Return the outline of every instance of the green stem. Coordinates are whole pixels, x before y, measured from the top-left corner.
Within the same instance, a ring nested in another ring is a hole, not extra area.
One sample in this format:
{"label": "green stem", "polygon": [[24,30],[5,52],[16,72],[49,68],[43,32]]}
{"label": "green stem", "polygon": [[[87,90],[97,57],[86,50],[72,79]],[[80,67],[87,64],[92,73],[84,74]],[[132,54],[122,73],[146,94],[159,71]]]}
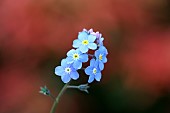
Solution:
{"label": "green stem", "polygon": [[68,85],[67,88],[71,88],[78,89],[78,86],[76,86]]}
{"label": "green stem", "polygon": [[51,109],[50,113],[55,113],[57,106],[59,102],[59,100],[62,95],[67,88],[67,87],[69,84],[70,83],[66,83],[63,87],[61,91],[59,93],[55,100]]}

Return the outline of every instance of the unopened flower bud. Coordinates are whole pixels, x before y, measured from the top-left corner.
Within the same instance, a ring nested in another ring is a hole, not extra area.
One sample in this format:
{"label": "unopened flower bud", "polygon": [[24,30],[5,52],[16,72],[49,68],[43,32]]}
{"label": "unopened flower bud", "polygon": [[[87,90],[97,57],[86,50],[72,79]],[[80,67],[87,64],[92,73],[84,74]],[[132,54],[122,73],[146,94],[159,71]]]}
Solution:
{"label": "unopened flower bud", "polygon": [[50,94],[50,92],[46,86],[42,87],[40,87],[41,91],[40,89],[39,93],[49,96]]}
{"label": "unopened flower bud", "polygon": [[91,86],[88,86],[88,84],[82,84],[78,86],[78,89],[82,91],[86,91],[84,92],[89,93],[87,89]]}

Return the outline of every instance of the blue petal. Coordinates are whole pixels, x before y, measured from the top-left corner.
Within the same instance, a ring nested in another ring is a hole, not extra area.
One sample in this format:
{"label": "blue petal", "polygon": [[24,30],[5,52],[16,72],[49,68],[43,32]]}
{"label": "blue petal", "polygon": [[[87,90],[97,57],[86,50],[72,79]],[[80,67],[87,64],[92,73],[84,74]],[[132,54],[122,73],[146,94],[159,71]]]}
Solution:
{"label": "blue petal", "polygon": [[103,46],[101,46],[100,45],[99,50],[105,54],[109,54],[108,53],[107,49]]}
{"label": "blue petal", "polygon": [[59,76],[62,76],[64,72],[64,70],[62,66],[57,66],[55,69],[55,74]]}
{"label": "blue petal", "polygon": [[99,69],[102,70],[104,69],[104,65],[100,60],[99,62]]}
{"label": "blue petal", "polygon": [[97,45],[94,43],[89,43],[88,45],[88,49],[89,48],[93,50],[97,49]]}
{"label": "blue petal", "polygon": [[71,45],[75,48],[77,48],[81,45],[81,41],[78,39],[77,39],[73,41],[73,45]]}
{"label": "blue petal", "polygon": [[95,52],[95,56],[98,60],[99,54],[100,56],[100,51],[98,50],[96,50]]}
{"label": "blue petal", "polygon": [[61,79],[64,83],[68,83],[71,79],[69,75],[67,74],[62,76],[61,75]]}
{"label": "blue petal", "polygon": [[87,62],[88,60],[88,55],[86,54],[82,54],[80,57],[80,61],[83,62]]}
{"label": "blue petal", "polygon": [[104,64],[105,62],[106,64],[107,60],[106,55],[105,58],[104,56],[102,60]]}
{"label": "blue petal", "polygon": [[97,42],[99,46],[103,46],[103,42],[104,38],[99,38],[97,41]]}
{"label": "blue petal", "polygon": [[90,83],[94,81],[94,75],[90,75],[92,76],[89,76],[88,83]]}
{"label": "blue petal", "polygon": [[99,39],[101,40],[99,41],[103,42],[104,38],[103,37]]}
{"label": "blue petal", "polygon": [[66,67],[67,65],[67,60],[66,59],[62,59],[61,64],[61,66]]}
{"label": "blue petal", "polygon": [[74,62],[74,61],[73,57],[70,56],[66,58],[67,64],[70,64]]}
{"label": "blue petal", "polygon": [[67,52],[67,56],[72,56],[75,52],[77,50],[74,49],[72,49]]}
{"label": "blue petal", "polygon": [[70,73],[70,77],[75,80],[77,80],[79,77],[79,73],[76,71]]}
{"label": "blue petal", "polygon": [[78,49],[76,49],[75,53],[79,54],[80,55],[83,53]]}
{"label": "blue petal", "polygon": [[101,79],[101,72],[97,73],[96,73],[95,77],[96,81],[100,81]]}
{"label": "blue petal", "polygon": [[94,66],[96,61],[94,60],[96,59],[91,59],[90,62],[90,66]]}
{"label": "blue petal", "polygon": [[107,56],[108,52],[106,48],[106,52],[105,52]]}
{"label": "blue petal", "polygon": [[88,50],[87,46],[83,45],[82,44],[79,48],[79,49],[82,53],[86,53]]}
{"label": "blue petal", "polygon": [[82,62],[81,62],[77,60],[77,62],[76,60],[73,64],[73,67],[76,69],[80,69],[82,66]]}
{"label": "blue petal", "polygon": [[80,32],[78,35],[78,39],[82,41],[83,40],[87,39],[88,35],[86,32]]}
{"label": "blue petal", "polygon": [[99,50],[104,51],[105,51],[106,48],[103,46],[101,46],[100,45]]}
{"label": "blue petal", "polygon": [[89,35],[88,38],[89,43],[90,42],[94,42],[96,40],[96,36],[92,35]]}
{"label": "blue petal", "polygon": [[89,66],[85,69],[85,73],[88,75],[91,75],[93,73],[92,70],[93,68],[90,66]]}

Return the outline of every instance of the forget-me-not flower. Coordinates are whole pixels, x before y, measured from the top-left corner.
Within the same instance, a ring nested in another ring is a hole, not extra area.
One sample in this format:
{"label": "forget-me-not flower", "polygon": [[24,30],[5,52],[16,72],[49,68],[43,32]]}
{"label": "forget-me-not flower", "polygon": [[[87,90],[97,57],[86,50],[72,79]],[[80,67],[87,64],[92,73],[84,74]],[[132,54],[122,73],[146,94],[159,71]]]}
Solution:
{"label": "forget-me-not flower", "polygon": [[71,65],[73,64],[68,64],[66,60],[67,59],[63,59],[61,62],[61,66],[57,66],[55,69],[55,74],[59,76],[61,76],[61,80],[65,83],[67,83],[72,79],[77,80],[79,78],[79,74],[76,69]]}
{"label": "forget-me-not flower", "polygon": [[104,63],[108,62],[107,61],[106,55],[108,54],[107,50],[104,46],[100,46],[98,50],[95,51],[95,54],[96,60],[99,66],[99,69],[102,70],[104,69]]}
{"label": "forget-me-not flower", "polygon": [[102,34],[97,31],[98,32],[91,32],[92,35],[96,36],[97,40],[97,45],[99,46],[103,46],[103,42],[104,38],[103,39]]}
{"label": "forget-me-not flower", "polygon": [[97,45],[98,44],[94,43],[96,39],[96,36],[86,33],[88,32],[83,31],[81,32],[79,32],[78,39],[74,40],[73,42],[73,46],[74,48],[78,48],[82,53],[85,53],[90,49],[94,50],[97,49]]}
{"label": "forget-me-not flower", "polygon": [[72,63],[74,68],[76,69],[80,69],[82,66],[82,62],[87,62],[88,60],[88,55],[84,53],[83,53],[78,49],[74,50],[76,49],[71,49],[71,50],[67,52],[67,56],[68,56],[66,59],[68,64],[69,62],[71,64]]}
{"label": "forget-me-not flower", "polygon": [[85,69],[85,73],[88,75],[89,75],[88,83],[90,83],[94,81],[94,78],[96,81],[100,81],[101,79],[102,74],[101,73],[100,69],[98,67],[98,63],[94,60],[96,59],[91,59],[90,62],[90,66],[89,66]]}

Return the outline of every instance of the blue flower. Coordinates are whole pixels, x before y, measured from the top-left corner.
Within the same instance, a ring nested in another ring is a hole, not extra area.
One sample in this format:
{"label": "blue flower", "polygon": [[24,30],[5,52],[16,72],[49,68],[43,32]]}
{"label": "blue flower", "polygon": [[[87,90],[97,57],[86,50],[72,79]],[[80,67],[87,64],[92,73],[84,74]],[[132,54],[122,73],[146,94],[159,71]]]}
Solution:
{"label": "blue flower", "polygon": [[99,46],[103,46],[103,42],[104,38],[103,38],[101,33],[97,32],[91,32],[92,35],[96,36],[97,40],[97,45]]}
{"label": "blue flower", "polygon": [[83,32],[79,32],[78,39],[74,40],[73,42],[73,46],[74,48],[78,48],[82,53],[86,53],[89,49],[95,50],[97,48],[97,44],[94,43],[95,39],[96,41],[96,36],[89,34],[85,31],[81,31]]}
{"label": "blue flower", "polygon": [[91,59],[90,62],[90,66],[89,66],[85,69],[85,73],[88,75],[89,75],[88,83],[90,83],[94,81],[94,78],[96,81],[100,81],[102,74],[101,76],[101,72],[99,68],[98,69],[98,65],[97,62],[94,60],[96,59]]}
{"label": "blue flower", "polygon": [[69,62],[70,64],[73,63],[73,67],[76,69],[80,69],[82,66],[82,62],[87,62],[88,60],[88,55],[83,53],[78,49],[74,50],[76,49],[71,49],[71,50],[67,52],[67,56],[68,56],[66,59],[68,64]]}
{"label": "blue flower", "polygon": [[75,68],[73,68],[72,64],[68,64],[66,60],[67,59],[63,59],[61,62],[61,66],[57,66],[55,69],[55,74],[59,76],[61,76],[61,80],[65,83],[67,83],[72,79],[77,80],[79,77],[79,75]]}
{"label": "blue flower", "polygon": [[95,54],[96,60],[98,64],[100,70],[103,70],[104,68],[104,63],[108,62],[107,61],[106,55],[108,54],[107,50],[104,46],[100,46],[98,50],[95,51]]}

